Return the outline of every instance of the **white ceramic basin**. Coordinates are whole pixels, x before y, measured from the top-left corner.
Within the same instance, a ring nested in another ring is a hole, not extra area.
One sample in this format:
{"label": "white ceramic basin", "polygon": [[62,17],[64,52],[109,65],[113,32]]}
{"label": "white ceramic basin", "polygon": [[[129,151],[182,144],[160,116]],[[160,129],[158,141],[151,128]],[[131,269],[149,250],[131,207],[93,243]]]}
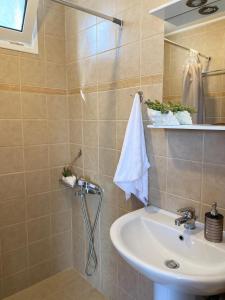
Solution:
{"label": "white ceramic basin", "polygon": [[[196,230],[190,231],[185,230],[183,226],[179,227],[174,224],[174,220],[179,216],[151,206],[147,208],[141,209],[123,216],[114,222],[110,231],[111,239],[115,247],[126,261],[136,269],[155,282],[161,285],[165,285],[170,289],[179,291],[183,293],[199,295],[213,295],[225,292],[225,243],[218,244],[210,243],[204,239],[204,229],[203,224],[197,222]],[[164,264],[168,260],[173,260],[179,263],[179,268],[175,269],[170,269]]]}

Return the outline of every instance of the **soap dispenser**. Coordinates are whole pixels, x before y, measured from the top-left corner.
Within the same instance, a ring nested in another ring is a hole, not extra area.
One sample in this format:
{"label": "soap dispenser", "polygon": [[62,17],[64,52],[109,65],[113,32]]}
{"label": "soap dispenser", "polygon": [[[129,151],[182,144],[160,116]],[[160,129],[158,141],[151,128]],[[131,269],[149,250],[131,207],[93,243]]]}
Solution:
{"label": "soap dispenser", "polygon": [[223,222],[224,218],[223,215],[219,214],[217,208],[217,204],[216,202],[212,204],[212,207],[211,212],[207,212],[205,215],[205,239],[211,242],[217,243],[221,243],[223,239]]}

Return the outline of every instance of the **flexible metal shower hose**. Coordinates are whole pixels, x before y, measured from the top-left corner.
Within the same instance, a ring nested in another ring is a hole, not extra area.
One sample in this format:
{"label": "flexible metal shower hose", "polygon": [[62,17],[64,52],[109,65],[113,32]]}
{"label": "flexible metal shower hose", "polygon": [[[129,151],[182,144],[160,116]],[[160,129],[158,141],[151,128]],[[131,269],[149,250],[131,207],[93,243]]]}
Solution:
{"label": "flexible metal shower hose", "polygon": [[98,264],[98,261],[95,249],[95,244],[94,246],[95,238],[95,233],[99,218],[101,207],[103,196],[101,189],[97,194],[99,198],[98,201],[99,199],[97,210],[93,224],[92,226],[91,222],[90,215],[89,215],[86,196],[87,192],[82,186],[79,195],[81,199],[81,203],[82,211],[85,223],[88,236],[88,245],[87,262],[85,268],[85,272],[88,276],[92,276],[96,269]]}

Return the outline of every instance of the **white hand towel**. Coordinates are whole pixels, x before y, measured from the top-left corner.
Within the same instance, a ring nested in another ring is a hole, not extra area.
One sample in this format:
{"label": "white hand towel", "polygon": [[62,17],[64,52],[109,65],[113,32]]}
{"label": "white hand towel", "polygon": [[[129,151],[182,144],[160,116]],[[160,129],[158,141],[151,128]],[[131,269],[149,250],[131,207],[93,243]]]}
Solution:
{"label": "white hand towel", "polygon": [[133,194],[141,201],[146,205],[148,204],[148,169],[150,166],[147,155],[145,141],[141,107],[140,97],[138,93],[136,93],[126,131],[122,149],[120,158],[114,178],[114,183],[118,186],[125,192],[127,201],[131,196]]}

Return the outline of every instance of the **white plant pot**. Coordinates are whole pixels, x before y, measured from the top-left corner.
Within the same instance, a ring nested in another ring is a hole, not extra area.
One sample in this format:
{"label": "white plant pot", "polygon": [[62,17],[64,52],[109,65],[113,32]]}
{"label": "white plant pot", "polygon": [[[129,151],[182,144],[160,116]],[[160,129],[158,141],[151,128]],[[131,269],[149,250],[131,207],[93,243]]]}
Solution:
{"label": "white plant pot", "polygon": [[66,185],[72,187],[72,189],[75,185],[76,181],[76,176],[72,175],[73,176],[68,176],[66,177],[62,176],[62,180]]}
{"label": "white plant pot", "polygon": [[157,126],[168,125],[179,125],[179,123],[177,119],[171,111],[170,111],[167,113],[162,113],[159,111],[147,108],[147,112],[149,119],[151,123],[152,124]]}
{"label": "white plant pot", "polygon": [[191,125],[193,124],[191,114],[187,111],[182,111],[178,112],[174,114],[180,125]]}

